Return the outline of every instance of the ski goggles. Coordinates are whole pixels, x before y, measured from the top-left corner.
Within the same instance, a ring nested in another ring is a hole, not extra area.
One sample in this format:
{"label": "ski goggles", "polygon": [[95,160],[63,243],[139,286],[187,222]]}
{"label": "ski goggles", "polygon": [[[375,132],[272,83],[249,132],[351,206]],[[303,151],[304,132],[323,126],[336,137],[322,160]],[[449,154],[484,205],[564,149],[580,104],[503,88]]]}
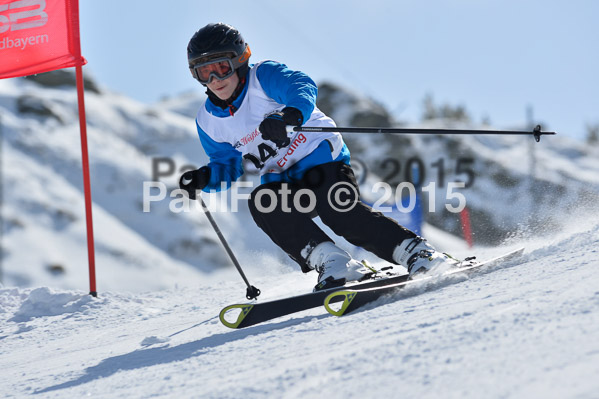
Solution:
{"label": "ski goggles", "polygon": [[228,78],[234,74],[235,70],[232,60],[225,57],[194,65],[190,69],[194,78],[203,84],[209,84],[213,77],[219,80],[223,80]]}
{"label": "ski goggles", "polygon": [[200,62],[196,64],[190,65],[190,70],[194,78],[203,84],[209,84],[213,77],[220,81],[228,78],[234,74],[236,69],[237,69],[242,65],[247,62],[251,54],[249,47],[247,45],[245,51],[240,56],[232,58],[225,56],[208,60],[204,62]]}

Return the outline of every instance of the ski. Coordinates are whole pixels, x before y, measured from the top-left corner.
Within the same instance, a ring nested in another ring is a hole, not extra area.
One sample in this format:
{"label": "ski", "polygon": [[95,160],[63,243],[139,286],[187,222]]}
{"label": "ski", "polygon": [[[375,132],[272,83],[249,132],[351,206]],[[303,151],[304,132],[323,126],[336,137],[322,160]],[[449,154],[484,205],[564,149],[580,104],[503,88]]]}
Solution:
{"label": "ski", "polygon": [[[484,266],[489,266],[517,258],[523,254],[525,248],[521,248],[485,261],[473,263],[468,266],[456,268],[439,275],[433,275],[415,279],[405,279],[405,281],[391,282],[382,286],[368,288],[354,287],[341,289],[328,294],[324,301],[324,306],[329,313],[336,316],[341,316],[352,312],[367,304],[395,291],[413,284],[425,281],[434,281],[454,274],[474,271],[478,270]],[[341,306],[337,309],[332,308],[330,303],[337,303],[342,302]]]}
{"label": "ski", "polygon": [[[383,268],[381,272],[373,275],[370,279],[352,284],[285,298],[263,302],[239,304],[233,304],[222,309],[219,315],[219,318],[222,324],[230,328],[237,329],[244,328],[283,316],[317,307],[322,306],[324,299],[330,294],[338,290],[357,289],[369,289],[392,284],[397,284],[408,280],[408,275],[385,271],[390,268]],[[237,311],[239,312],[233,322],[226,319],[227,313],[230,318]]]}

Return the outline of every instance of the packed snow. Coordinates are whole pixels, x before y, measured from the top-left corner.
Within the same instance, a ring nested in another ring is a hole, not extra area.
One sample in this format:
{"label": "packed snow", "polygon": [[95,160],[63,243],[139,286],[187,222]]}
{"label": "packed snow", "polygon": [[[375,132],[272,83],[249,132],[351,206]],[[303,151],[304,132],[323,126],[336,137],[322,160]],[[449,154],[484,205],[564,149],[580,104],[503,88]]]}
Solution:
{"label": "packed snow", "polygon": [[[240,279],[231,278],[215,284],[137,294],[109,292],[94,298],[81,291],[57,290],[45,287],[30,289],[0,288],[0,391],[3,397],[16,398],[32,395],[41,398],[104,397],[290,398],[436,397],[593,398],[599,390],[599,339],[599,279],[596,272],[599,256],[599,223],[581,222],[576,227],[550,238],[514,240],[527,248],[523,257],[467,278],[438,283],[433,287],[416,287],[388,296],[350,315],[334,318],[321,307],[236,331],[222,326],[217,317],[220,308],[243,300],[244,288]],[[253,283],[264,291],[260,301],[307,291],[314,283],[314,276],[267,267],[266,273],[252,267],[248,272]],[[515,243],[507,243],[504,248],[481,249],[478,257],[488,257],[514,247]]]}

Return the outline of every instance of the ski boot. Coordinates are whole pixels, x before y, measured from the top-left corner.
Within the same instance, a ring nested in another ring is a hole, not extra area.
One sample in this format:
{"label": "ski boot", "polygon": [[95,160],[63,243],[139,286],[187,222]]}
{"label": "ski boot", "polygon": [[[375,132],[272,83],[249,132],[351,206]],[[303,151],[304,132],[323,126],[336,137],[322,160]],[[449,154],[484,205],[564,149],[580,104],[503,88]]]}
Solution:
{"label": "ski boot", "polygon": [[319,244],[312,249],[307,259],[308,266],[319,273],[318,282],[314,289],[316,291],[345,285],[347,282],[358,281],[365,279],[372,275],[371,271],[365,268],[363,264],[356,260],[352,259],[348,253],[337,246],[334,243],[326,241]]}
{"label": "ski boot", "polygon": [[408,269],[408,273],[412,276],[416,274],[426,273],[433,271],[436,273],[442,273],[452,268],[459,267],[461,263],[447,254],[436,251],[433,246],[428,243],[425,239],[418,237],[403,240],[396,248],[393,253],[393,259],[398,263]]}

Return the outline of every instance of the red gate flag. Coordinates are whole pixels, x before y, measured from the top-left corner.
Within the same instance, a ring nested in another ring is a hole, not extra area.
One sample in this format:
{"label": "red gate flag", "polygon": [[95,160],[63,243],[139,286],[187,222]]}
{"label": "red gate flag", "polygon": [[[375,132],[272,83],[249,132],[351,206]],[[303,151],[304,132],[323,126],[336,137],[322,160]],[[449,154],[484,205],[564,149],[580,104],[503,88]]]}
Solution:
{"label": "red gate flag", "polygon": [[0,0],[0,78],[7,78],[30,75],[68,67],[74,67],[83,65],[87,62],[81,55],[79,29],[78,0]]}
{"label": "red gate flag", "polygon": [[86,127],[82,66],[87,62],[81,55],[79,28],[79,13],[78,0],[0,0],[0,79],[31,75],[69,67],[75,67],[77,88],[82,157],[82,163],[86,216],[90,290],[91,295],[96,296],[95,261],[92,214],[92,205]]}

